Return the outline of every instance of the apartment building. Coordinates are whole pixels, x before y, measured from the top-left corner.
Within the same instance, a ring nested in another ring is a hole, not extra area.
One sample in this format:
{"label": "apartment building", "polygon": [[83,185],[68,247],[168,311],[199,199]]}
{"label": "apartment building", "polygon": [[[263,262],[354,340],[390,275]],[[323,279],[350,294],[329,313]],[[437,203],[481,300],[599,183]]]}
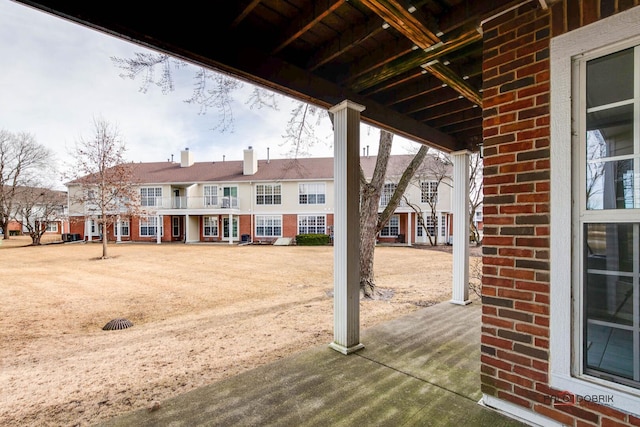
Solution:
{"label": "apartment building", "polygon": [[[258,159],[258,152],[251,147],[243,151],[243,161],[196,162],[194,152],[186,149],[181,152],[180,162],[163,162],[139,163],[134,165],[134,182],[138,183],[142,214],[133,216],[124,212],[112,213],[118,217],[106,231],[102,230],[95,213],[86,204],[74,202],[78,191],[86,191],[78,180],[67,184],[70,197],[69,213],[71,233],[81,235],[84,240],[99,240],[105,235],[111,241],[161,242],[186,242],[271,243],[281,237],[295,238],[298,234],[333,234],[334,197],[333,186],[333,158],[275,159]],[[422,168],[407,190],[399,206],[379,235],[379,242],[416,243],[429,243],[429,233],[439,245],[448,242],[451,234],[451,185],[449,177],[438,185],[425,174],[428,168]],[[388,202],[402,173],[413,157],[409,155],[391,156],[380,205],[381,213]],[[368,178],[373,174],[376,156],[363,156],[361,160],[363,171]],[[434,196],[436,200],[435,215],[431,215]]]}

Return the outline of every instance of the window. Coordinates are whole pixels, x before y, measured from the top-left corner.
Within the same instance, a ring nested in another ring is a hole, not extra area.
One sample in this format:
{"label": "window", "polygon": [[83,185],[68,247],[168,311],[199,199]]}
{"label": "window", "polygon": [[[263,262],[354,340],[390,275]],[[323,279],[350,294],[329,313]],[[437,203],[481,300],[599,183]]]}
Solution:
{"label": "window", "polygon": [[399,215],[392,215],[386,225],[382,228],[380,232],[380,236],[385,237],[397,237],[399,233]]}
{"label": "window", "polygon": [[429,235],[434,236],[436,232],[436,225],[434,219],[431,215],[432,214],[425,215],[424,222],[427,230],[429,234]]}
{"label": "window", "polygon": [[[640,93],[633,88],[640,84],[640,45],[592,57],[588,55],[576,61],[580,71],[578,91],[585,100],[578,112],[580,149],[576,159],[580,169],[579,178],[585,190],[577,193],[578,209],[575,225],[582,256],[577,280],[582,309],[580,316],[581,334],[582,371],[586,374],[638,388],[640,388],[640,242],[640,192]],[[635,218],[628,217],[631,210],[635,210]]]}
{"label": "window", "polygon": [[325,190],[325,183],[305,183],[303,184],[299,184],[299,204],[324,204],[326,191]]}
{"label": "window", "polygon": [[424,233],[423,228],[424,220],[422,214],[419,214],[417,217],[417,223],[416,236],[419,237],[423,237]]}
{"label": "window", "polygon": [[[640,34],[640,8],[633,8],[551,40],[551,80],[554,84],[551,94],[551,186],[561,191],[551,191],[551,219],[550,242],[553,258],[550,268],[551,317],[550,342],[550,386],[579,395],[608,395],[612,407],[631,412],[637,411],[640,394],[640,319],[639,315],[640,255],[640,196]],[[566,197],[570,189],[572,197]]]}
{"label": "window", "polygon": [[203,189],[204,193],[204,206],[214,206],[218,205],[218,187],[214,185],[205,185]]}
{"label": "window", "polygon": [[[140,217],[140,230],[139,235],[145,237],[153,237],[157,235],[158,228],[158,218],[154,216],[147,217]],[[163,235],[162,224],[160,224],[160,235]]]}
{"label": "window", "polygon": [[397,187],[397,184],[393,183],[388,183],[383,186],[381,194],[380,203],[381,206],[387,206],[389,202]]}
{"label": "window", "polygon": [[130,227],[129,220],[121,220],[120,223],[120,236],[129,236],[130,232]]}
{"label": "window", "polygon": [[203,236],[208,237],[218,237],[218,218],[214,216],[208,216],[204,217],[203,228]]}
{"label": "window", "polygon": [[50,232],[57,233],[58,231],[58,223],[56,222],[49,222],[46,224],[46,228],[45,230],[46,232]]}
{"label": "window", "polygon": [[263,237],[281,237],[282,233],[282,216],[256,216],[256,236]]}
{"label": "window", "polygon": [[162,187],[141,187],[140,190],[141,202],[141,206],[153,207],[154,206],[162,206]]}
{"label": "window", "polygon": [[281,184],[260,184],[256,186],[256,204],[261,205],[277,205],[281,204]]}
{"label": "window", "polygon": [[326,234],[326,217],[323,215],[298,215],[298,234]]}
{"label": "window", "polygon": [[180,217],[172,217],[172,237],[179,237],[181,233],[181,224]]}
{"label": "window", "polygon": [[421,202],[423,203],[436,204],[438,200],[437,195],[437,191],[438,183],[435,181],[424,181],[420,183],[421,187]]}

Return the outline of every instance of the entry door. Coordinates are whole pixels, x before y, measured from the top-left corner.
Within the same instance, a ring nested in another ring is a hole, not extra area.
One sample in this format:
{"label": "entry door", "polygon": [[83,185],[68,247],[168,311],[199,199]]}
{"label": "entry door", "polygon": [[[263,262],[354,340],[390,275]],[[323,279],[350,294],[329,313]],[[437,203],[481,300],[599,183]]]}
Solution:
{"label": "entry door", "polygon": [[172,237],[176,237],[177,238],[181,237],[182,225],[182,217],[173,216],[172,221]]}
{"label": "entry door", "polygon": [[[227,217],[223,217],[223,238],[229,238],[229,218]],[[234,217],[232,223],[232,237],[237,239],[238,237],[238,219]]]}

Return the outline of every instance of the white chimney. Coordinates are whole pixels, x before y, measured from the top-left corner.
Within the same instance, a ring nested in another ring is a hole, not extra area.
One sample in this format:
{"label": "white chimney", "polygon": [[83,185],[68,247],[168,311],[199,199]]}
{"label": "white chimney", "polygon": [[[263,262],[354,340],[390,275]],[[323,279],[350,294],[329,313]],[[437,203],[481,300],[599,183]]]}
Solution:
{"label": "white chimney", "polygon": [[244,150],[244,154],[243,173],[245,175],[253,175],[257,172],[258,168],[258,161],[257,156],[252,147],[253,146],[249,146],[248,148]]}
{"label": "white chimney", "polygon": [[193,155],[189,150],[189,148],[184,148],[186,149],[181,152],[181,167],[189,167],[193,165],[194,163]]}

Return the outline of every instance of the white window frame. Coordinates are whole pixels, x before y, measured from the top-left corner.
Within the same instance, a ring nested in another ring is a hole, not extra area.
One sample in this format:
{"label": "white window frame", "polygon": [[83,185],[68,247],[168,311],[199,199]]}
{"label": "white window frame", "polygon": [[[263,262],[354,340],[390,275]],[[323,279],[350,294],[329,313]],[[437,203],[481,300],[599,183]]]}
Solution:
{"label": "white window frame", "polygon": [[[218,237],[219,235],[218,217],[216,216],[204,216],[203,219],[203,237]],[[211,232],[207,233],[207,228],[213,228],[215,229],[215,233]],[[208,226],[207,223],[211,223]]]}
{"label": "white window frame", "polygon": [[130,234],[130,222],[127,218],[127,220],[120,220],[119,224],[120,228],[120,236],[123,237],[128,237]]}
{"label": "white window frame", "polygon": [[427,181],[429,180],[420,182],[421,199],[421,203],[433,204],[434,205],[438,203],[438,182],[433,180]]}
{"label": "white window frame", "polygon": [[54,233],[58,233],[58,222],[56,221],[52,221],[54,222],[47,222],[45,230],[45,232]]}
{"label": "white window frame", "polygon": [[[282,237],[283,226],[282,219],[282,215],[256,215],[255,220],[255,235],[258,237]],[[264,233],[264,229],[268,227],[274,228],[278,227],[280,232],[277,235],[276,233],[266,234]],[[259,227],[263,228],[263,232],[261,233],[258,232]]]}
{"label": "white window frame", "polygon": [[256,205],[280,205],[282,202],[282,191],[281,184],[256,184]]}
{"label": "white window frame", "polygon": [[[385,225],[380,231],[379,236],[387,238],[387,237],[391,238],[396,237],[400,234],[400,219],[399,215],[395,214],[390,217],[388,222]],[[398,232],[392,235],[392,228],[397,228]],[[398,223],[393,226],[392,222]]]}
{"label": "white window frame", "polygon": [[[162,187],[140,187],[140,205],[144,207],[162,207]],[[149,191],[153,191],[154,195],[149,195]],[[143,195],[143,192],[146,193],[146,196]],[[160,201],[157,200],[160,199]]]}
{"label": "white window frame", "polygon": [[[157,231],[158,223],[160,223],[160,236],[163,236],[163,221],[156,216],[141,216],[139,223],[139,237],[157,237]],[[153,234],[141,234],[144,226],[147,230],[154,227],[155,231]]]}
{"label": "white window frame", "polygon": [[380,198],[380,206],[383,207],[387,206],[395,191],[397,187],[397,183],[388,182],[383,185]]}
{"label": "white window frame", "polygon": [[212,206],[218,206],[218,185],[203,185],[203,203],[205,207]]}
{"label": "white window frame", "polygon": [[579,333],[574,333],[571,320],[580,315],[578,305],[573,303],[571,283],[575,284],[570,265],[576,271],[576,261],[581,255],[573,251],[574,236],[572,200],[567,194],[571,194],[579,175],[573,168],[572,146],[576,146],[576,133],[572,127],[572,118],[575,114],[572,103],[572,92],[575,88],[573,77],[574,63],[573,59],[587,52],[595,54],[598,49],[608,49],[617,44],[621,51],[633,39],[637,42],[640,35],[640,8],[636,7],[552,39],[550,52],[551,64],[551,142],[550,146],[551,168],[551,220],[550,243],[551,250],[550,281],[550,385],[554,388],[582,396],[604,395],[613,397],[609,406],[635,414],[640,404],[640,390],[620,384],[582,374],[580,368],[581,351],[572,352],[573,348],[579,350]]}
{"label": "white window frame", "polygon": [[326,183],[299,183],[299,192],[298,203],[302,205],[322,205],[326,203]]}
{"label": "white window frame", "polygon": [[[298,234],[327,234],[326,215],[297,215],[298,230]],[[314,229],[314,233],[309,233],[310,228]],[[318,220],[321,219],[322,224],[318,226]],[[313,225],[309,225],[310,218],[313,222]],[[322,233],[317,231],[322,228]],[[302,224],[304,220],[307,224]]]}

